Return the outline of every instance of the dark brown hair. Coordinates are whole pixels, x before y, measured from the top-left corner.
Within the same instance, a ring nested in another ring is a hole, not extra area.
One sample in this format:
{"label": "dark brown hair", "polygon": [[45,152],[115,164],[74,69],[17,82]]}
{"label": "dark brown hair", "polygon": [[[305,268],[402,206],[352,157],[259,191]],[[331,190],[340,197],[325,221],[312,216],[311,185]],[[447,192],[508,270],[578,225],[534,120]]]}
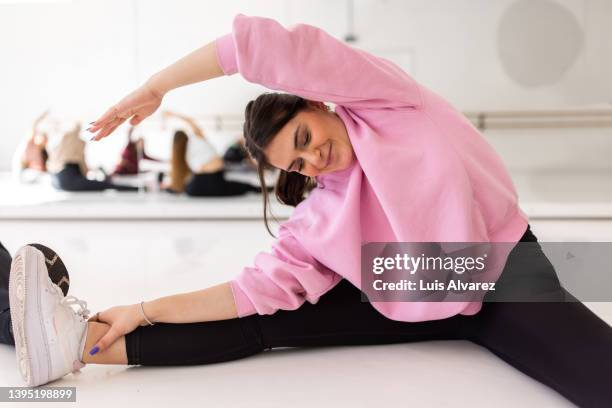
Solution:
{"label": "dark brown hair", "polygon": [[186,133],[182,131],[177,131],[174,135],[172,149],[171,164],[170,179],[171,179],[169,188],[178,194],[184,191],[187,179],[191,176],[191,172],[186,161],[186,156],[188,137]]}
{"label": "dark brown hair", "polygon": [[[245,148],[257,165],[257,171],[262,188],[264,208],[264,220],[267,231],[273,236],[268,224],[267,210],[269,206],[269,198],[264,177],[264,170],[275,168],[268,161],[263,151],[284,126],[300,112],[311,109],[308,100],[294,95],[277,93],[265,93],[248,103],[245,109],[245,121],[244,126]],[[281,203],[295,207],[305,199],[305,194],[312,190],[316,185],[316,180],[296,172],[290,172],[280,169],[280,173],[276,183],[275,192],[276,197]]]}

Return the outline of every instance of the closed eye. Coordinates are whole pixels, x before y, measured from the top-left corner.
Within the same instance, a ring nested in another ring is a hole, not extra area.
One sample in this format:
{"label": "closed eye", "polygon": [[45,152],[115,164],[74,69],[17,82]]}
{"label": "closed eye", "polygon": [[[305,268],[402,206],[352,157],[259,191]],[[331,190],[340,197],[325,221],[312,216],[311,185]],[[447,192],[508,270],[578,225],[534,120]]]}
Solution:
{"label": "closed eye", "polygon": [[[303,145],[303,147],[306,147],[310,141],[311,139],[311,135],[309,129],[306,133],[306,136]],[[300,159],[299,163],[300,163],[297,171],[300,172],[303,170],[304,164],[304,160],[302,159]]]}

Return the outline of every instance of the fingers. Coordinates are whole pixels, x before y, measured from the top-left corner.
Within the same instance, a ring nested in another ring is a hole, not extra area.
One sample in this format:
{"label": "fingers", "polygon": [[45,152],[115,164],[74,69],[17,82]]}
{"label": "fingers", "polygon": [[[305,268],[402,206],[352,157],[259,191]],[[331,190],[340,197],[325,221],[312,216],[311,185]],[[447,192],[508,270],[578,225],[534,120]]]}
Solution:
{"label": "fingers", "polygon": [[96,322],[100,322],[101,321],[99,316],[100,314],[100,312],[97,313],[88,319],[88,321]]}
{"label": "fingers", "polygon": [[[124,122],[125,122],[126,118],[124,117],[116,117],[116,118],[112,120],[103,127],[101,129],[97,134],[93,136],[91,140],[95,140],[97,141],[109,135],[119,126]],[[89,130],[92,131],[94,130]]]}
{"label": "fingers", "polygon": [[[90,126],[87,130],[92,133],[100,131],[96,136],[92,137],[92,140],[98,140],[109,135],[119,125],[134,115],[133,109],[123,108],[124,103],[120,102],[120,103],[108,109],[101,118],[91,123]],[[101,133],[108,130],[108,133],[103,134]],[[120,120],[119,124],[117,124],[116,120]]]}
{"label": "fingers", "polygon": [[134,126],[138,125],[144,119],[142,116],[138,115],[135,115],[131,118],[130,123],[133,127]]}
{"label": "fingers", "polygon": [[119,108],[115,105],[107,110],[100,118],[93,122],[88,130],[93,133],[97,131],[107,125],[116,118],[119,113]]}
{"label": "fingers", "polygon": [[89,352],[89,355],[92,356],[96,354],[101,351],[105,350],[113,344],[117,339],[123,335],[120,331],[113,326],[111,326],[107,333],[95,344]]}

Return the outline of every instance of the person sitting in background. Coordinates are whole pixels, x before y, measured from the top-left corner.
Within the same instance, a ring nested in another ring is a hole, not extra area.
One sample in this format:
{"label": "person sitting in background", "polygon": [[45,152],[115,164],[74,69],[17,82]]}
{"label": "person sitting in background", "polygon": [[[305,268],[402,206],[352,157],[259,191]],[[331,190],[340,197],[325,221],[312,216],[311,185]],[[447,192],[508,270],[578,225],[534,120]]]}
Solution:
{"label": "person sitting in background", "polygon": [[128,132],[128,141],[122,152],[120,161],[116,166],[112,174],[113,175],[136,175],[140,173],[139,163],[141,159],[145,159],[155,161],[159,161],[159,160],[152,158],[145,153],[144,148],[144,139],[141,137],[136,140],[131,139],[136,126],[131,126]]}
{"label": "person sitting in background", "polygon": [[85,158],[85,142],[79,137],[81,126],[77,121],[72,129],[63,132],[61,136],[49,150],[49,158],[47,162],[48,171],[53,174],[52,183],[55,188],[66,191],[101,191],[109,189],[114,189],[120,191],[138,191],[137,187],[117,185],[112,183],[107,180],[101,181],[88,179],[86,175],[88,171]]}
{"label": "person sitting in background", "polygon": [[191,117],[168,111],[161,112],[165,118],[173,117],[181,120],[189,126],[193,135],[189,136],[186,132],[179,130],[174,133],[171,163],[170,186],[166,189],[171,192],[180,193],[184,192],[190,196],[237,196],[252,192],[261,193],[261,188],[250,184],[236,181],[225,180],[225,168],[223,158],[219,156],[201,129]]}
{"label": "person sitting in background", "polygon": [[24,172],[34,173],[33,179],[38,179],[39,174],[47,172],[46,163],[48,156],[46,148],[48,138],[45,132],[40,131],[39,126],[42,121],[48,116],[49,112],[48,110],[37,117],[33,123],[31,132],[22,142],[16,151],[13,160],[13,169],[15,174],[22,181],[31,177],[24,177]]}

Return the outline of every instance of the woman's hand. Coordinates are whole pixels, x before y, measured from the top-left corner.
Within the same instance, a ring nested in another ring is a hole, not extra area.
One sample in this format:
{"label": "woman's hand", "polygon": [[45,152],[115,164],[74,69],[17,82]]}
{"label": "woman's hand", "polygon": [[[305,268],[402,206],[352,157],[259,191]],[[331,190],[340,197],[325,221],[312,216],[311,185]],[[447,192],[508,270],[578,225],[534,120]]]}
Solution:
{"label": "woman's hand", "polygon": [[155,112],[161,104],[164,95],[152,87],[149,83],[145,83],[144,85],[138,88],[125,97],[115,105],[108,109],[100,118],[93,122],[87,130],[92,133],[98,132],[91,140],[99,140],[109,135],[126,120],[130,119],[130,124],[134,126]]}
{"label": "woman's hand", "polygon": [[119,338],[131,332],[141,325],[149,325],[144,320],[140,308],[140,304],[132,304],[134,305],[117,306],[98,313],[87,321],[91,321],[105,323],[111,326],[108,332],[95,344],[93,350],[96,346],[100,349],[96,352],[105,350],[109,347]]}

